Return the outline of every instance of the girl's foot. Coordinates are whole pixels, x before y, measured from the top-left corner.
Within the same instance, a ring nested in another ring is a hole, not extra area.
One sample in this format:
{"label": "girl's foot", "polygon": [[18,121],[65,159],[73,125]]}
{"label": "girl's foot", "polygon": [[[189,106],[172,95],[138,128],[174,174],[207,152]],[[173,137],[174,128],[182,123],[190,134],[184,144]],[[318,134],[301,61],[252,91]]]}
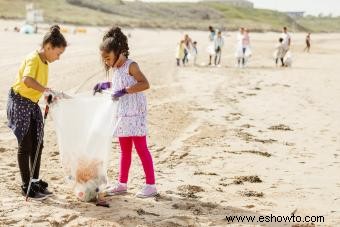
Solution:
{"label": "girl's foot", "polygon": [[122,183],[118,182],[119,183],[115,183],[117,184],[113,186],[109,186],[105,191],[108,196],[117,195],[122,194],[127,192],[127,185],[126,183]]}
{"label": "girl's foot", "polygon": [[141,191],[136,194],[136,197],[140,198],[144,198],[153,197],[157,194],[157,190],[155,186],[155,184],[149,185],[151,184],[146,184]]}

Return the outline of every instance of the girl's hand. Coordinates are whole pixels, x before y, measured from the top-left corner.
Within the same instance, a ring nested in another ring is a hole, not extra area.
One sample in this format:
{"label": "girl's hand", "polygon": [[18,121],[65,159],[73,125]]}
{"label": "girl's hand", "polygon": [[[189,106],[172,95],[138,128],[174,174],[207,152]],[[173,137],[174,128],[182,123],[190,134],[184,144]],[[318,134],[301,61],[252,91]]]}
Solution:
{"label": "girl's hand", "polygon": [[111,82],[100,82],[102,83],[98,83],[94,86],[93,90],[93,94],[94,96],[97,92],[101,93],[104,90],[106,90],[110,88],[111,88]]}
{"label": "girl's hand", "polygon": [[117,91],[113,94],[112,95],[112,99],[115,101],[119,99],[121,97],[128,93],[126,88],[123,89],[118,91]]}

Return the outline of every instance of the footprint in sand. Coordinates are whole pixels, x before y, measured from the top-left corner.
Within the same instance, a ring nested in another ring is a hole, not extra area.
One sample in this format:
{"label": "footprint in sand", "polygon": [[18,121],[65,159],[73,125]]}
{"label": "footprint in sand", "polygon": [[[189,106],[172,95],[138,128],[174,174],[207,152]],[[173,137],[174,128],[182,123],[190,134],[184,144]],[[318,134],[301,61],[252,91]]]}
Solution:
{"label": "footprint in sand", "polygon": [[278,124],[280,125],[275,125],[268,128],[269,130],[273,130],[288,131],[293,131],[290,127],[283,124]]}
{"label": "footprint in sand", "polygon": [[262,180],[256,175],[252,175],[254,176],[236,176],[232,178],[234,180],[230,183],[224,183],[224,181],[231,179],[226,177],[220,179],[221,183],[218,184],[222,186],[238,185],[242,185],[245,183],[243,182],[256,183],[262,183]]}
{"label": "footprint in sand", "polygon": [[243,150],[239,151],[224,151],[228,153],[237,154],[248,153],[255,154],[267,157],[271,157],[271,154],[267,152],[258,151],[254,150]]}
{"label": "footprint in sand", "polygon": [[195,175],[204,175],[217,176],[218,174],[210,172],[195,171],[194,174]]}
{"label": "footprint in sand", "polygon": [[11,163],[7,164],[7,166],[12,167],[16,167],[16,163]]}
{"label": "footprint in sand", "polygon": [[244,197],[263,197],[264,195],[264,193],[262,192],[258,192],[250,190],[243,190],[245,191],[240,191],[239,194]]}
{"label": "footprint in sand", "polygon": [[181,197],[190,198],[198,198],[200,197],[195,194],[199,192],[203,192],[205,191],[202,187],[194,185],[180,185],[182,186],[178,186],[177,190],[180,192],[176,194],[180,195]]}
{"label": "footprint in sand", "polygon": [[270,144],[276,142],[277,142],[277,140],[271,139],[256,139],[253,141],[258,142],[265,144]]}

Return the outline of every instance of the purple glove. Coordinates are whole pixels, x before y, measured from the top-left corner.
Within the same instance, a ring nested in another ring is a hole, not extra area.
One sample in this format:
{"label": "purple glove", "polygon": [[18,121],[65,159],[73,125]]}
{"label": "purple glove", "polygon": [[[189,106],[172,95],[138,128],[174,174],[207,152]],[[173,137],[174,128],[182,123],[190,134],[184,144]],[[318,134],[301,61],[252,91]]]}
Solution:
{"label": "purple glove", "polygon": [[118,99],[128,93],[127,92],[126,88],[125,87],[124,89],[117,91],[113,94],[112,93],[112,98],[113,100],[117,100]]}
{"label": "purple glove", "polygon": [[104,90],[106,90],[110,88],[111,88],[111,82],[100,82],[102,83],[97,83],[93,89],[93,92],[94,96],[97,92],[101,93]]}

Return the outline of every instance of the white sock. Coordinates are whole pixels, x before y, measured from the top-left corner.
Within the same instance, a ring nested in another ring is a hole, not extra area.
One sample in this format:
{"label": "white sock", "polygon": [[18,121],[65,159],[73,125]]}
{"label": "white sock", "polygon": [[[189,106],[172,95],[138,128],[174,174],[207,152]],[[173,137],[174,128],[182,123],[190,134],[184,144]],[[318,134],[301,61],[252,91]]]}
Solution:
{"label": "white sock", "polygon": [[155,188],[156,187],[155,184],[147,184],[145,185],[151,187]]}
{"label": "white sock", "polygon": [[123,183],[119,182],[119,184],[123,186],[127,186],[127,183]]}

